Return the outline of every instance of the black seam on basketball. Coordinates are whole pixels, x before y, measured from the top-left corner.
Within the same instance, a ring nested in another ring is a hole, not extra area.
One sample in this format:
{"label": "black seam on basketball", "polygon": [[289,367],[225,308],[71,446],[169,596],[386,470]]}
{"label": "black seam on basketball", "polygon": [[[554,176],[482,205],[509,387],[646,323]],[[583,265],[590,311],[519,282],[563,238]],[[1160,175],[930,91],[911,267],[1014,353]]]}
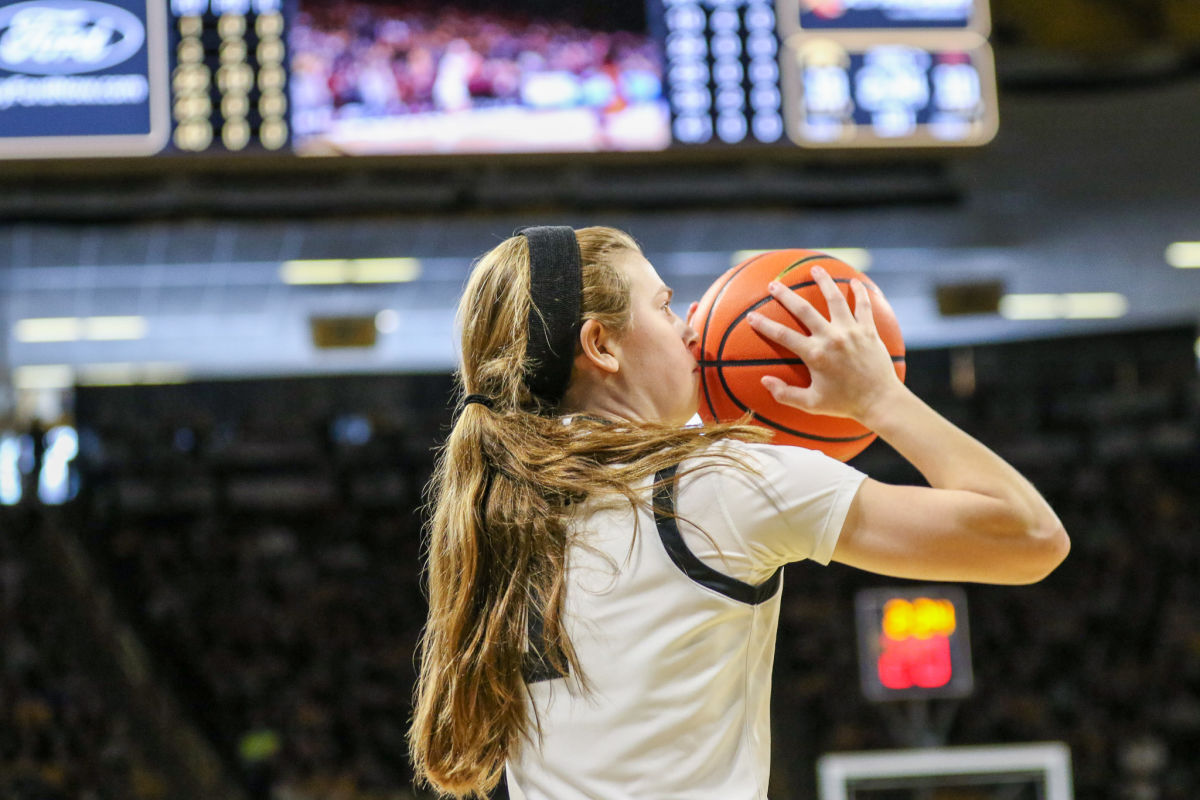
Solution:
{"label": "black seam on basketball", "polygon": [[[701,335],[700,351],[703,355],[707,337],[707,333],[712,314],[718,302],[733,279],[742,271],[759,259],[769,254],[762,253],[742,263],[735,271],[728,275],[724,283],[718,291],[708,309]],[[701,386],[707,406],[714,421],[719,419],[710,395],[706,376],[701,371]]]}
{"label": "black seam on basketball", "polygon": [[[768,295],[745,309],[728,325],[722,337],[717,353],[718,360],[723,360],[723,353],[729,337],[739,323],[752,312],[774,299],[773,297]],[[794,285],[790,285],[786,288],[794,291],[816,285],[815,281],[809,280]],[[849,279],[835,278],[834,283],[850,283]]]}
{"label": "black seam on basketball", "polygon": [[[727,327],[719,344],[716,359],[699,361],[701,367],[715,367],[718,379],[727,397],[744,412],[752,411],[733,392],[724,375],[724,368],[742,365],[746,366],[789,365],[804,365],[801,359],[728,360],[723,358],[724,349],[733,330],[750,313],[774,298],[767,296],[743,310]],[[752,412],[756,421],[782,432],[808,440],[834,443],[859,441],[874,436],[873,432],[851,437],[826,437],[795,430],[762,415],[758,412]],[[746,262],[728,278],[717,294],[707,313],[701,345],[701,353],[705,352],[708,324],[719,299],[737,274],[765,254],[761,254]],[[707,375],[702,371],[701,382],[707,404],[714,419],[717,415],[708,387]],[[802,264],[829,256],[819,254],[796,261],[783,271],[780,276]],[[792,291],[816,285],[816,281],[810,280],[787,286]],[[892,363],[903,363],[906,357],[891,355]],[[835,283],[851,283],[851,278],[833,278]]]}
{"label": "black seam on basketball", "polygon": [[782,271],[776,276],[775,280],[781,280],[789,272],[799,266],[814,260],[823,259],[830,259],[831,257],[823,253],[811,256],[807,256],[791,264]]}
{"label": "black seam on basketball", "polygon": [[[803,366],[805,362],[800,358],[766,358],[764,359],[725,359],[699,360],[697,364],[703,368],[719,368],[745,366],[774,366],[778,365],[797,366]],[[894,364],[905,363],[905,355],[890,355],[891,360]]]}
{"label": "black seam on basketball", "polygon": [[818,435],[795,430],[762,415],[754,411],[755,420],[776,430],[809,440],[833,443],[846,443],[860,441],[875,436],[874,432],[869,431],[864,434],[846,437],[831,437]]}
{"label": "black seam on basketball", "polygon": [[[739,323],[751,312],[775,298],[768,295],[745,309],[727,326],[717,350],[717,360],[724,362],[723,353],[729,337]],[[734,394],[725,378],[723,366],[717,366],[717,377],[726,395],[740,408],[744,411],[751,411]],[[793,291],[806,287],[816,285],[815,281],[809,280],[787,287]],[[789,430],[782,426],[774,424],[779,430],[793,433],[803,436],[804,434]],[[799,262],[814,260],[824,256],[812,256]],[[837,282],[849,283],[848,279],[833,279]]]}
{"label": "black seam on basketball", "polygon": [[[750,313],[775,298],[767,296],[742,311],[726,329],[717,351],[717,376],[728,398],[744,412],[751,411],[733,392],[725,379],[724,368],[739,363],[723,359],[723,353],[729,337],[738,324]],[[795,430],[762,415],[758,412],[753,412],[755,420],[762,424],[788,434],[813,441],[837,443],[859,441],[876,435],[872,432],[850,437],[826,437]],[[792,291],[816,285],[816,281],[808,280],[787,287]],[[791,268],[805,262],[825,257],[826,256],[813,256],[802,260]],[[835,283],[851,283],[849,278],[833,278]]]}
{"label": "black seam on basketball", "polygon": [[774,428],[782,433],[789,433],[796,437],[818,441],[860,441],[870,437],[874,437],[875,433],[870,431],[853,437],[819,437],[814,433],[806,433],[802,431],[798,431],[759,413],[738,399],[737,395],[730,391],[725,383],[725,378],[720,369],[716,373],[721,379],[721,385],[726,387],[725,394],[738,408],[752,413],[756,422],[760,422],[770,428]]}
{"label": "black seam on basketball", "polygon": [[728,366],[763,366],[786,365],[804,365],[804,360],[797,358],[792,359],[764,359],[726,360],[717,359],[711,360],[703,360],[697,363],[702,367],[713,367],[718,368]]}
{"label": "black seam on basketball", "polygon": [[798,437],[814,441],[836,443],[845,443],[859,441],[874,436],[874,432],[868,431],[864,434],[847,437],[828,437],[796,430],[763,415],[759,412],[753,411],[738,399],[735,395],[729,394],[729,399],[736,405],[745,412],[752,412],[755,421],[782,432]]}

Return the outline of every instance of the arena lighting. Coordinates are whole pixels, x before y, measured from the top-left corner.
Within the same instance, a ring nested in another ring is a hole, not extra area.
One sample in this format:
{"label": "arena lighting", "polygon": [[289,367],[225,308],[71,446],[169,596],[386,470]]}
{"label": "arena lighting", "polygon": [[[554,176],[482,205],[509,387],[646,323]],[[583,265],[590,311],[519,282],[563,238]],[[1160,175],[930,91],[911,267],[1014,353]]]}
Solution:
{"label": "arena lighting", "polygon": [[113,386],[178,384],[187,381],[187,370],[184,364],[161,362],[138,363],[132,362],[82,364],[77,367],[76,383],[81,386]]}
{"label": "arena lighting", "polygon": [[105,341],[122,340],[135,340],[145,338],[148,326],[145,318],[140,316],[108,316],[104,317],[88,317],[83,320],[83,339]]}
{"label": "arena lighting", "polygon": [[82,340],[112,341],[117,340],[135,340],[145,338],[148,326],[146,318],[138,316],[97,316],[84,318],[68,317],[34,318],[18,320],[14,326],[14,335],[17,340],[24,343],[68,342]]}
{"label": "arena lighting", "polygon": [[378,312],[375,317],[375,325],[378,332],[386,334],[392,333],[398,330],[400,322],[400,315],[395,309],[385,309]]}
{"label": "arena lighting", "polygon": [[[870,251],[864,248],[806,248],[823,253],[840,260],[862,272],[868,271],[874,261]],[[731,266],[735,266],[748,259],[772,250],[740,250],[734,252],[731,257]]]}
{"label": "arena lighting", "polygon": [[188,374],[185,364],[166,362],[115,362],[113,363],[95,363],[78,365],[76,383],[81,386],[99,387],[104,386],[156,385],[176,384],[186,382]]}
{"label": "arena lighting", "polygon": [[[10,432],[0,433],[0,505],[17,505],[23,495],[20,463],[22,458],[22,439],[29,439]],[[27,449],[32,450],[31,442]]]}
{"label": "arena lighting", "polygon": [[1164,255],[1165,260],[1170,266],[1181,269],[1200,268],[1200,240],[1190,242],[1176,242],[1169,245],[1166,249]]}
{"label": "arena lighting", "polygon": [[1094,292],[1088,293],[1040,294],[1007,294],[1000,299],[999,312],[1005,318],[1012,320],[1087,319],[1110,319],[1122,317],[1128,312],[1128,300],[1123,294],[1111,292]]}
{"label": "arena lighting", "polygon": [[72,387],[74,383],[74,370],[70,365],[62,364],[30,365],[16,367],[13,371],[13,386],[19,390],[51,390],[66,389]]}
{"label": "arena lighting", "polygon": [[34,318],[17,320],[13,330],[15,338],[21,342],[54,342],[75,341],[81,338],[81,319],[71,317],[69,318]]}
{"label": "arena lighting", "polygon": [[396,283],[413,281],[421,274],[420,260],[413,258],[366,258],[362,259],[334,259],[290,260],[281,264],[280,277],[284,283],[292,285],[315,285]]}
{"label": "arena lighting", "polygon": [[111,363],[107,364],[92,364],[80,367],[78,378],[79,385],[94,386],[117,386],[132,385],[136,383],[135,376],[135,365],[131,363]]}
{"label": "arena lighting", "polygon": [[45,448],[40,472],[38,478],[38,497],[46,505],[60,505],[73,497],[78,488],[72,486],[70,462],[78,455],[79,445],[77,430],[67,425],[59,425],[50,429],[44,436]]}

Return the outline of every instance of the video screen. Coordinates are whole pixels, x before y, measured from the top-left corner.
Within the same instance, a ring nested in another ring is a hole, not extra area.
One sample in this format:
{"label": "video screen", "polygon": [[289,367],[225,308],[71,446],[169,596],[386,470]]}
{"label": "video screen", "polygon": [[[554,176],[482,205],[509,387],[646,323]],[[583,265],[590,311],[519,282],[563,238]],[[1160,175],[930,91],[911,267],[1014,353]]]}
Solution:
{"label": "video screen", "polygon": [[976,10],[976,0],[800,0],[800,25],[802,29],[811,30],[878,29],[917,28],[929,29],[944,28],[965,28],[971,26]]}
{"label": "video screen", "polygon": [[539,0],[420,2],[361,0],[300,0],[288,34],[292,148],[301,155],[352,155],[547,152],[656,151],[671,145],[671,116],[665,95],[661,44],[648,32],[644,9],[634,4],[568,4]]}

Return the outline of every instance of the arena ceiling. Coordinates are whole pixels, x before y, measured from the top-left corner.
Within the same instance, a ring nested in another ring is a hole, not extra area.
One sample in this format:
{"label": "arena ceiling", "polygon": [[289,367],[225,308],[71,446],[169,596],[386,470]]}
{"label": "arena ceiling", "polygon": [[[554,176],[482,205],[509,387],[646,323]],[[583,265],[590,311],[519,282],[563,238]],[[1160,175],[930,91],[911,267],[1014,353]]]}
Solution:
{"label": "arena ceiling", "polygon": [[[795,171],[778,168],[673,168],[652,177],[597,165],[555,173],[587,209],[568,211],[564,203],[537,204],[538,193],[555,190],[545,177],[483,177],[495,198],[459,213],[348,213],[335,203],[309,209],[304,217],[261,211],[153,221],[12,221],[0,224],[0,256],[6,357],[18,385],[154,381],[219,376],[448,370],[454,363],[453,306],[473,258],[526,223],[613,224],[633,232],[685,306],[745,250],[790,247],[865,249],[873,277],[892,301],[911,347],[919,348],[1195,322],[1200,315],[1200,269],[1172,268],[1165,255],[1172,242],[1200,242],[1200,79],[1192,78],[1092,91],[1014,93],[1002,99],[1001,135],[990,146],[945,164]],[[997,285],[1004,293],[1048,295],[1059,316],[1079,309],[1061,296],[1078,293],[1120,295],[1107,319],[1009,319],[995,312],[946,316],[938,310],[937,288]],[[322,349],[314,344],[314,318],[378,320],[369,347]],[[340,267],[351,283],[289,284],[285,264],[300,259],[415,259]],[[294,186],[256,194],[284,205],[304,188]],[[22,320],[60,320],[40,332]],[[403,277],[395,282],[360,282],[374,268],[376,278]],[[50,202],[30,185],[30,202]],[[102,203],[104,197],[80,196],[79,202]]]}

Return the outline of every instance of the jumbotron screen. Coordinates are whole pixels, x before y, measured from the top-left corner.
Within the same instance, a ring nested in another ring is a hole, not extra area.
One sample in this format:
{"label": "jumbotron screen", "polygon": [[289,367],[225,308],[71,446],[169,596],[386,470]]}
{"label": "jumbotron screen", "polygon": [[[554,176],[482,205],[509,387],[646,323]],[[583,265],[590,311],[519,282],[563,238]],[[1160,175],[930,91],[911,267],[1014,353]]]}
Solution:
{"label": "jumbotron screen", "polygon": [[634,0],[589,4],[523,0],[0,0],[0,158],[34,158],[285,151],[300,156],[421,156],[462,154],[647,152],[704,148],[812,148],[968,146],[989,142],[998,126],[987,0]]}

